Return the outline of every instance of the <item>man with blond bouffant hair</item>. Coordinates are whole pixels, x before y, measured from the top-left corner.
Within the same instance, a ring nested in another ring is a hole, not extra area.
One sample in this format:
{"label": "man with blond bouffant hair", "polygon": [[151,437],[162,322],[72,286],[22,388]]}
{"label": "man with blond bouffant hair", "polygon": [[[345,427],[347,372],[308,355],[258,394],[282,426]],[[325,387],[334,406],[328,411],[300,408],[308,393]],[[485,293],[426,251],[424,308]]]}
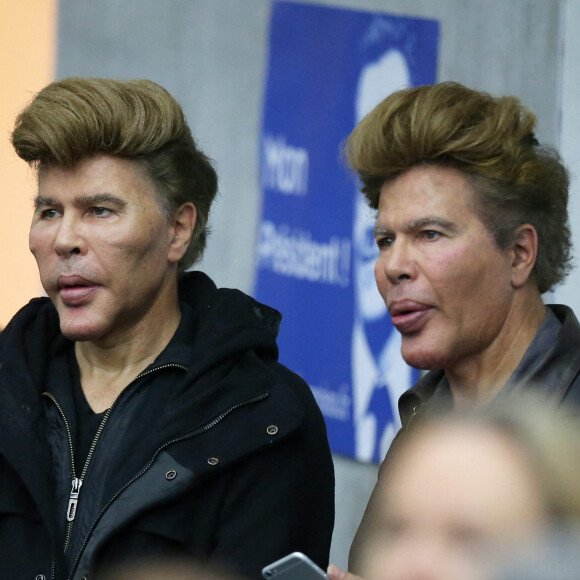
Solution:
{"label": "man with blond bouffant hair", "polygon": [[[360,178],[363,195],[377,214],[374,232],[379,254],[375,268],[376,283],[395,326],[402,336],[401,355],[410,366],[430,371],[398,400],[402,427],[393,445],[402,439],[418,414],[468,408],[538,385],[552,405],[580,405],[580,327],[574,313],[563,305],[545,305],[541,297],[564,279],[571,266],[571,245],[568,218],[568,175],[556,152],[538,142],[535,136],[536,117],[514,97],[496,97],[450,82],[398,91],[381,102],[355,127],[346,144],[347,158]],[[355,573],[360,570],[359,551],[373,518],[373,494],[350,552],[350,569]]]}
{"label": "man with blond bouffant hair", "polygon": [[0,578],[97,579],[105,568],[171,558],[192,560],[255,579],[265,565],[294,550],[301,550],[325,566],[333,527],[333,467],[323,419],[307,383],[277,361],[280,314],[239,291],[219,288],[201,271],[187,271],[202,258],[208,234],[208,216],[217,191],[217,176],[211,161],[197,146],[180,105],[164,88],[149,80],[124,81],[94,78],[69,78],[47,85],[18,116],[11,140],[18,155],[33,167],[38,181],[29,240],[47,296],[33,300],[18,312],[0,336]]}

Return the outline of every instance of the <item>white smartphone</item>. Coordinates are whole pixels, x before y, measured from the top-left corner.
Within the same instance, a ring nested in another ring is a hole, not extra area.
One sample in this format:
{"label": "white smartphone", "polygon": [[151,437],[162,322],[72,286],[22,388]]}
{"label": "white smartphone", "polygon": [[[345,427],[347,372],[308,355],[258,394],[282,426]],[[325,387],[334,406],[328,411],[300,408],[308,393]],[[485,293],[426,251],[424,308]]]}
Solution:
{"label": "white smartphone", "polygon": [[266,580],[328,580],[326,574],[311,560],[307,556],[300,552],[294,552],[263,568],[262,575]]}

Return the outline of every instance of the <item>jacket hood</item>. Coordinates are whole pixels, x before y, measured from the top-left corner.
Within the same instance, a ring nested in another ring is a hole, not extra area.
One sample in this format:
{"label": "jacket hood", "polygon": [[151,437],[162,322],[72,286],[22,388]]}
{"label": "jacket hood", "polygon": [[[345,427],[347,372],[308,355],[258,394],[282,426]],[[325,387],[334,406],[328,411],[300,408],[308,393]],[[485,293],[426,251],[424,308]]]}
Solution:
{"label": "jacket hood", "polygon": [[276,343],[281,321],[281,314],[272,308],[260,303],[239,290],[223,288],[218,289],[208,276],[200,272],[188,272],[183,275],[179,284],[179,296],[183,310],[190,308],[189,312],[183,312],[182,323],[165,352],[169,356],[179,355],[177,348],[188,349],[187,358],[190,364],[194,361],[191,371],[197,374],[225,359],[231,358],[242,352],[252,350],[267,358],[278,360],[278,348]]}

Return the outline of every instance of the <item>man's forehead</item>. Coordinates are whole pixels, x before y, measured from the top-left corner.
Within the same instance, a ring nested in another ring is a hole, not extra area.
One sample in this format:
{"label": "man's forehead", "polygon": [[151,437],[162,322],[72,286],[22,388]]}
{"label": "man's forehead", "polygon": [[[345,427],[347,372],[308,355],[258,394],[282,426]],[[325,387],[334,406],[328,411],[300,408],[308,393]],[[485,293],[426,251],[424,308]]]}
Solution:
{"label": "man's forehead", "polygon": [[449,193],[455,198],[461,197],[469,200],[474,192],[467,175],[457,168],[439,165],[423,165],[412,167],[393,178],[386,179],[381,187],[378,206],[393,198],[404,199],[419,195],[423,197],[446,197]]}
{"label": "man's forehead", "polygon": [[155,198],[157,194],[155,187],[140,165],[134,161],[110,156],[98,156],[82,160],[71,166],[52,165],[42,167],[38,172],[38,195],[48,198],[100,196],[104,199],[109,196],[125,199],[133,197],[141,198],[147,197]]}

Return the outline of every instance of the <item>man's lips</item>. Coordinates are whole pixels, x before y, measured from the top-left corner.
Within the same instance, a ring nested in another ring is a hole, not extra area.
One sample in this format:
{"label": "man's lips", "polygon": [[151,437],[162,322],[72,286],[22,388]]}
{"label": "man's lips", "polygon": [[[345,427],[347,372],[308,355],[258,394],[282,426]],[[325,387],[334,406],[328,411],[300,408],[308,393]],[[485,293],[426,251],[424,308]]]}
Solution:
{"label": "man's lips", "polygon": [[388,308],[393,324],[401,334],[412,334],[418,332],[424,327],[428,320],[432,311],[433,307],[427,304],[411,300],[403,300],[390,303]]}
{"label": "man's lips", "polygon": [[57,286],[61,300],[67,306],[80,306],[86,304],[99,287],[99,285],[81,276],[75,275],[69,275],[65,276],[60,276],[57,280]]}

